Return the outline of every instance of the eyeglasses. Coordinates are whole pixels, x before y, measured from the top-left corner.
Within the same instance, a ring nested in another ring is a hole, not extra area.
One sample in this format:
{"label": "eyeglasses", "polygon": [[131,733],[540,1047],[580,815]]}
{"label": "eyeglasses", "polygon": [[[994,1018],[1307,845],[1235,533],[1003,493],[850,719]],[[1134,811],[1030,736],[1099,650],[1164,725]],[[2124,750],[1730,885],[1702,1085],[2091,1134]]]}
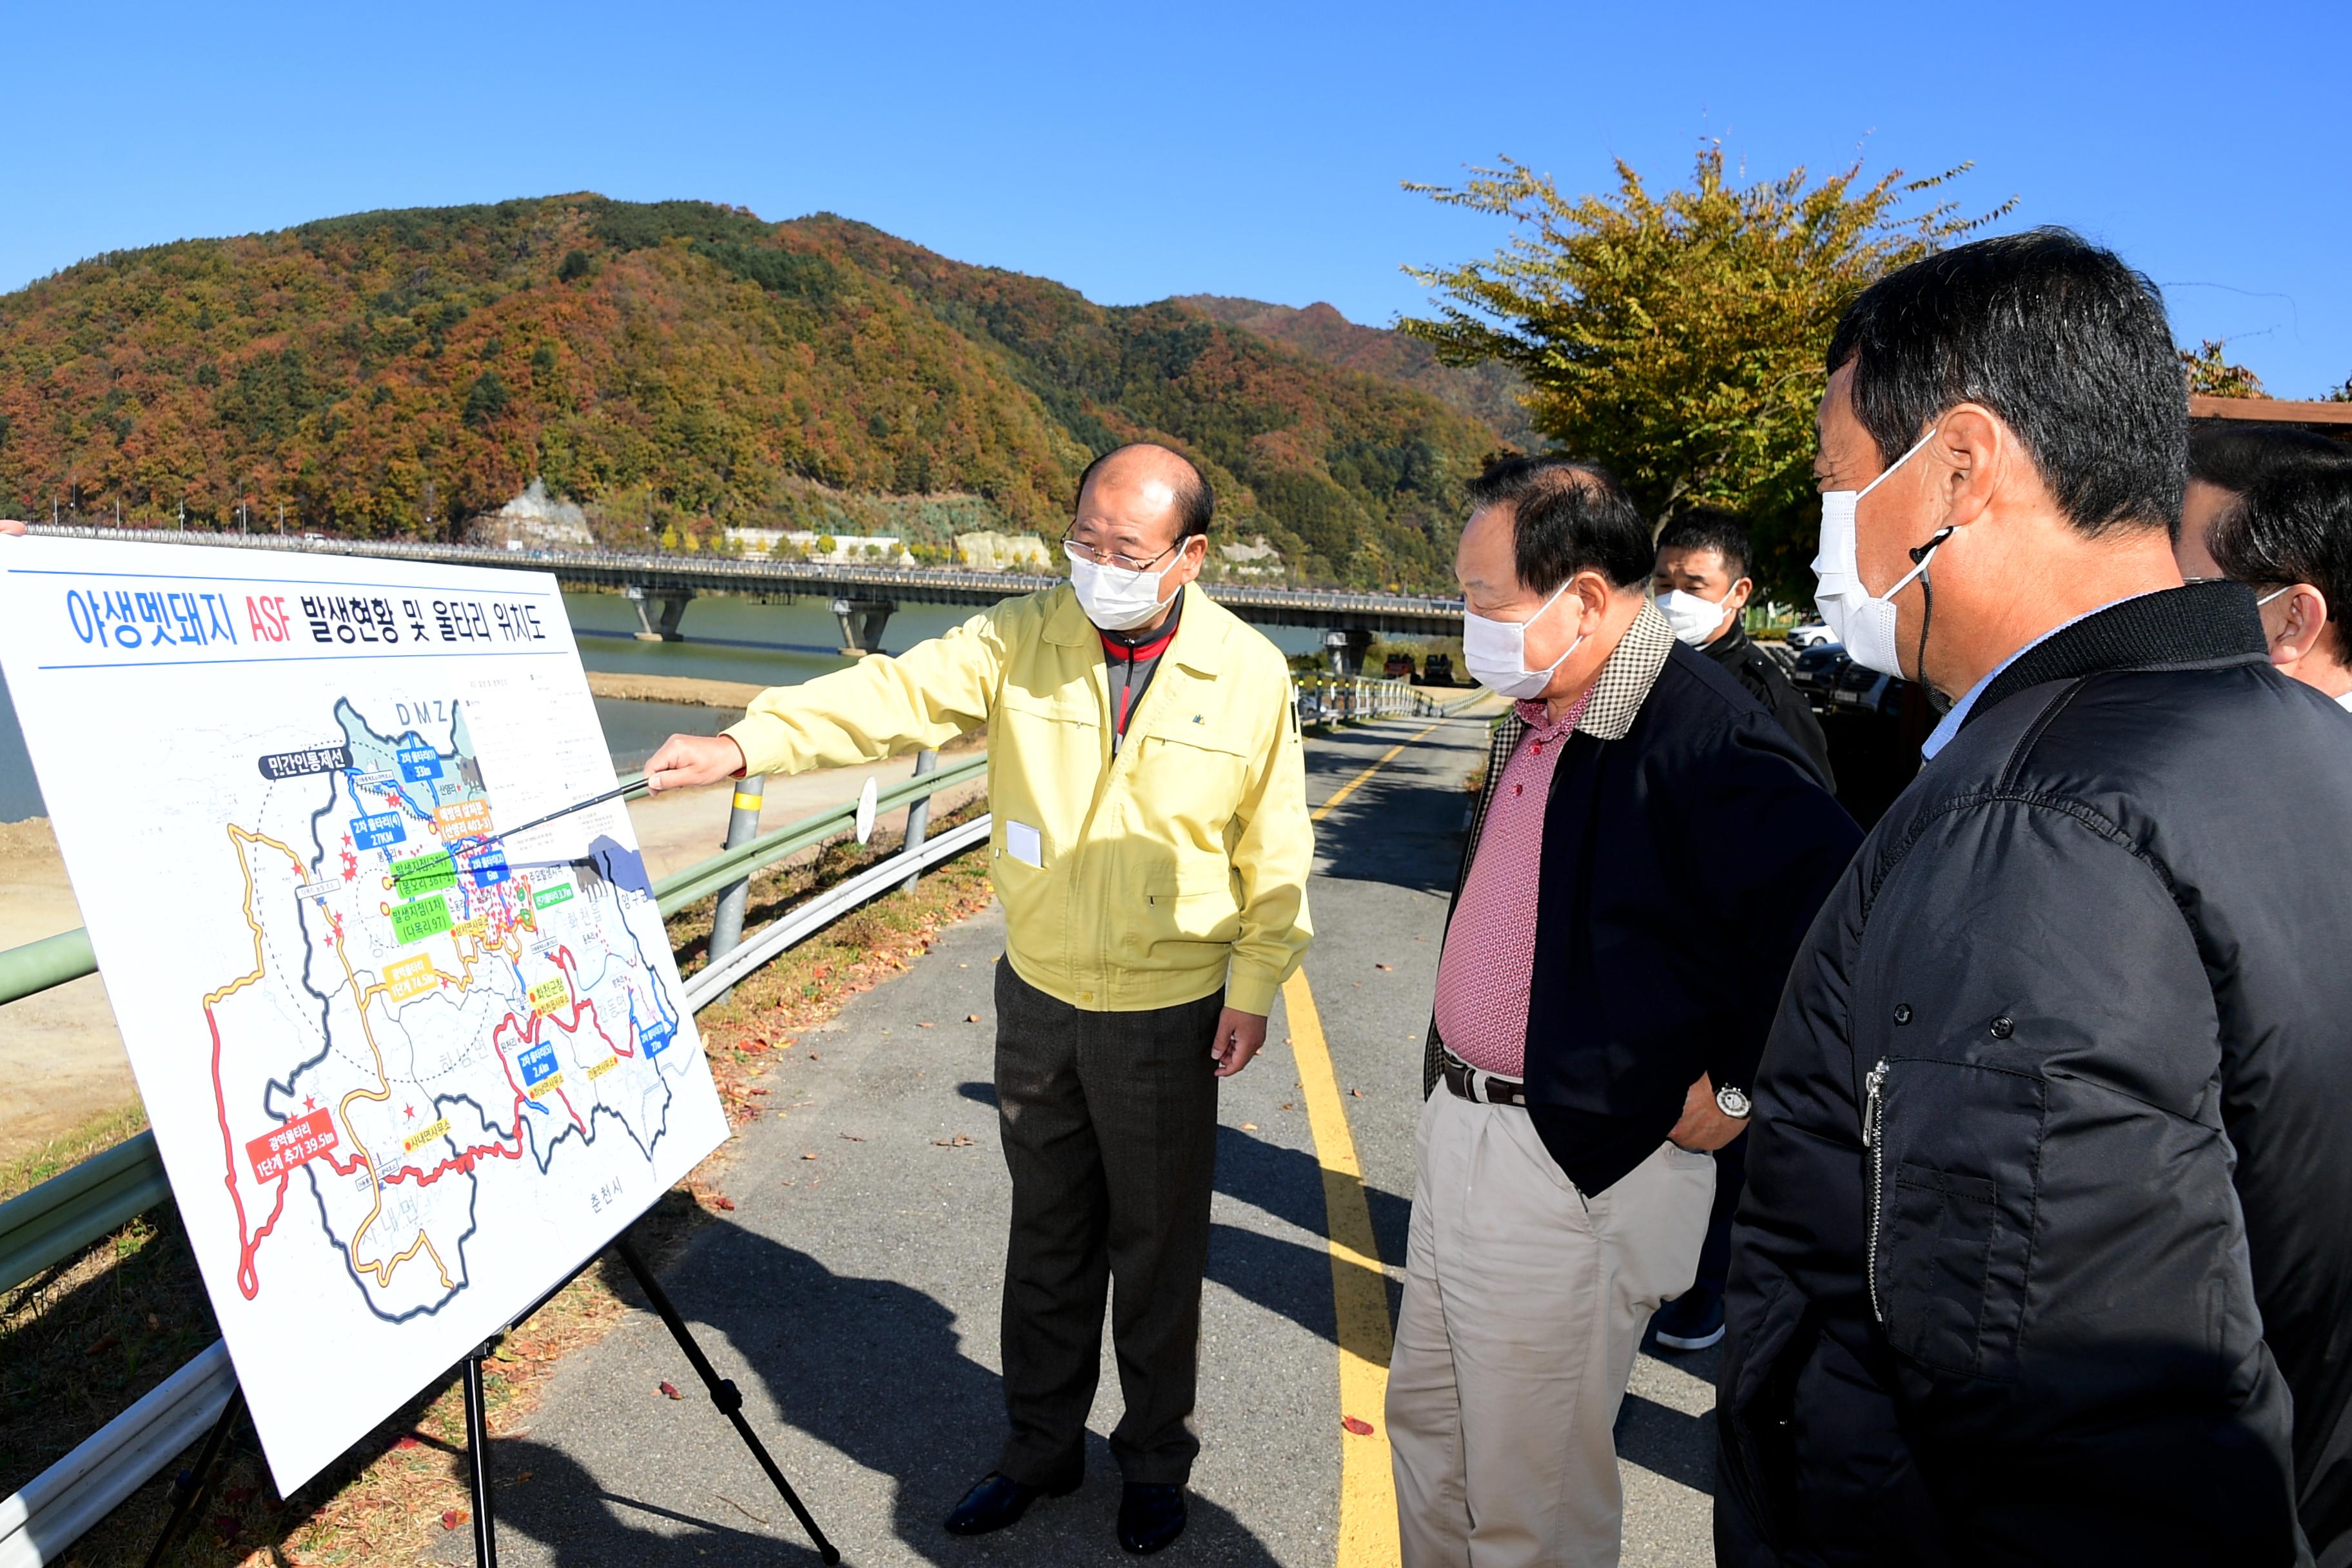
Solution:
{"label": "eyeglasses", "polygon": [[1061,541],[1066,553],[1075,558],[1097,565],[1139,573],[1145,572],[1170,554],[1183,548],[1188,540],[1182,540],[1148,559],[1140,562],[1115,552],[1106,551],[1075,539],[1066,530]]}

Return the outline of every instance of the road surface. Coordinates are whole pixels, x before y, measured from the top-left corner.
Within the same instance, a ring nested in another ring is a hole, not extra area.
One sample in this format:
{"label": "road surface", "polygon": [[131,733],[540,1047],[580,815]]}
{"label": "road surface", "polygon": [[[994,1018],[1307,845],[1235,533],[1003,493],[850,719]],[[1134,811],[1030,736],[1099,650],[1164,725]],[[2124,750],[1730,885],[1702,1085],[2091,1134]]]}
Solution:
{"label": "road surface", "polygon": [[[1112,1534],[1119,1479],[1103,1436],[1118,1418],[1117,1377],[1107,1352],[1082,1490],[1038,1504],[1016,1529],[971,1541],[948,1537],[939,1521],[992,1460],[1003,1433],[996,1323],[1009,1194],[992,1106],[992,966],[1002,951],[1003,921],[993,910],[950,931],[904,975],[853,1001],[831,1026],[804,1033],[772,1081],[782,1110],[745,1128],[723,1183],[738,1207],[701,1233],[666,1281],[845,1561],[853,1564],[1108,1564],[1125,1560]],[[1202,1363],[1202,1456],[1193,1476],[1191,1527],[1167,1563],[1362,1568],[1392,1560],[1395,1535],[1378,1394],[1406,1238],[1421,1054],[1444,912],[1486,727],[1470,719],[1389,721],[1309,742],[1309,805],[1323,811],[1311,904],[1318,939],[1304,967],[1310,1008],[1293,982],[1261,1058],[1223,1088]],[[655,1318],[643,1313],[559,1370],[528,1431],[496,1444],[500,1563],[511,1565],[807,1564],[817,1559]],[[1712,1353],[1672,1362],[1643,1357],[1620,1426],[1629,1565],[1706,1564]],[[1359,1260],[1366,1218],[1385,1281]],[[450,1562],[470,1561],[466,1530],[441,1543]],[[1373,1426],[1367,1437],[1343,1428],[1344,1415]]]}

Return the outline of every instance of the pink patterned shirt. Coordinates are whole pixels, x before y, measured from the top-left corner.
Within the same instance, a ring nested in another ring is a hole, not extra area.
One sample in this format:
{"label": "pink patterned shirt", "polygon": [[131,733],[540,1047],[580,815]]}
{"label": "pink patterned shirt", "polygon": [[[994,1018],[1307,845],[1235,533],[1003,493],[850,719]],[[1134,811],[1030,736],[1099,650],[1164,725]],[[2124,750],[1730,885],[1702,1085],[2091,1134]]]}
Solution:
{"label": "pink patterned shirt", "polygon": [[1545,810],[1557,762],[1590,700],[1590,690],[1559,723],[1549,724],[1541,700],[1520,701],[1517,711],[1528,728],[1507,763],[1488,807],[1471,864],[1442,952],[1435,993],[1435,1022],[1446,1047],[1475,1068],[1515,1080],[1522,1078],[1536,929]]}

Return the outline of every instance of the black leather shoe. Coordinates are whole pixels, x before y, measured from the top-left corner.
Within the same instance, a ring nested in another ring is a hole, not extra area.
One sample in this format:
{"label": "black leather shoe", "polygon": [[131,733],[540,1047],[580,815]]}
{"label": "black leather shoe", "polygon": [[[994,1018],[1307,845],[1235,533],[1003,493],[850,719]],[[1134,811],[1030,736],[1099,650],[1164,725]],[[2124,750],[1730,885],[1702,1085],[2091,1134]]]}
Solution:
{"label": "black leather shoe", "polygon": [[1118,1534],[1122,1549],[1132,1554],[1148,1554],[1159,1552],[1176,1540],[1187,1523],[1187,1506],[1181,1486],[1132,1482],[1125,1484],[1118,1521]]}
{"label": "black leather shoe", "polygon": [[1016,1523],[1039,1497],[1067,1495],[1080,1485],[1080,1478],[1073,1478],[1065,1485],[1038,1487],[1017,1481],[994,1471],[974,1485],[943,1523],[948,1532],[966,1536],[986,1534]]}

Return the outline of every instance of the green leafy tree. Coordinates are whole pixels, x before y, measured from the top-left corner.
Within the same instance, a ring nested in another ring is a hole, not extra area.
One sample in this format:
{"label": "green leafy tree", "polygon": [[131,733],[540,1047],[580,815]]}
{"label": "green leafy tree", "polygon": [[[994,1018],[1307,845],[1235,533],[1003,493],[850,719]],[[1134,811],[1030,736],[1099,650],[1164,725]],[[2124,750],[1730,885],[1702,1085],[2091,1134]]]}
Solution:
{"label": "green leafy tree", "polygon": [[2199,351],[2179,350],[2191,395],[2237,398],[2259,398],[2267,395],[2259,376],[2250,369],[2229,361],[2225,355],[2226,340],[2202,340]]}
{"label": "green leafy tree", "polygon": [[1756,520],[1760,572],[1780,592],[1799,587],[1818,525],[1809,471],[1827,345],[1840,313],[1869,282],[2006,215],[2014,202],[1972,218],[1942,199],[1915,211],[1913,198],[1944,186],[1970,165],[1915,181],[1894,170],[1864,185],[1860,163],[1812,184],[1804,169],[1745,185],[1727,178],[1720,144],[1702,145],[1690,184],[1658,195],[1621,159],[1616,191],[1568,198],[1549,177],[1507,158],[1458,187],[1407,184],[1442,203],[1508,218],[1517,231],[1493,257],[1453,266],[1405,268],[1441,298],[1436,314],[1399,323],[1452,365],[1503,362],[1523,376],[1531,424],[1556,446],[1610,468],[1653,517],[1701,501],[1736,508]]}

